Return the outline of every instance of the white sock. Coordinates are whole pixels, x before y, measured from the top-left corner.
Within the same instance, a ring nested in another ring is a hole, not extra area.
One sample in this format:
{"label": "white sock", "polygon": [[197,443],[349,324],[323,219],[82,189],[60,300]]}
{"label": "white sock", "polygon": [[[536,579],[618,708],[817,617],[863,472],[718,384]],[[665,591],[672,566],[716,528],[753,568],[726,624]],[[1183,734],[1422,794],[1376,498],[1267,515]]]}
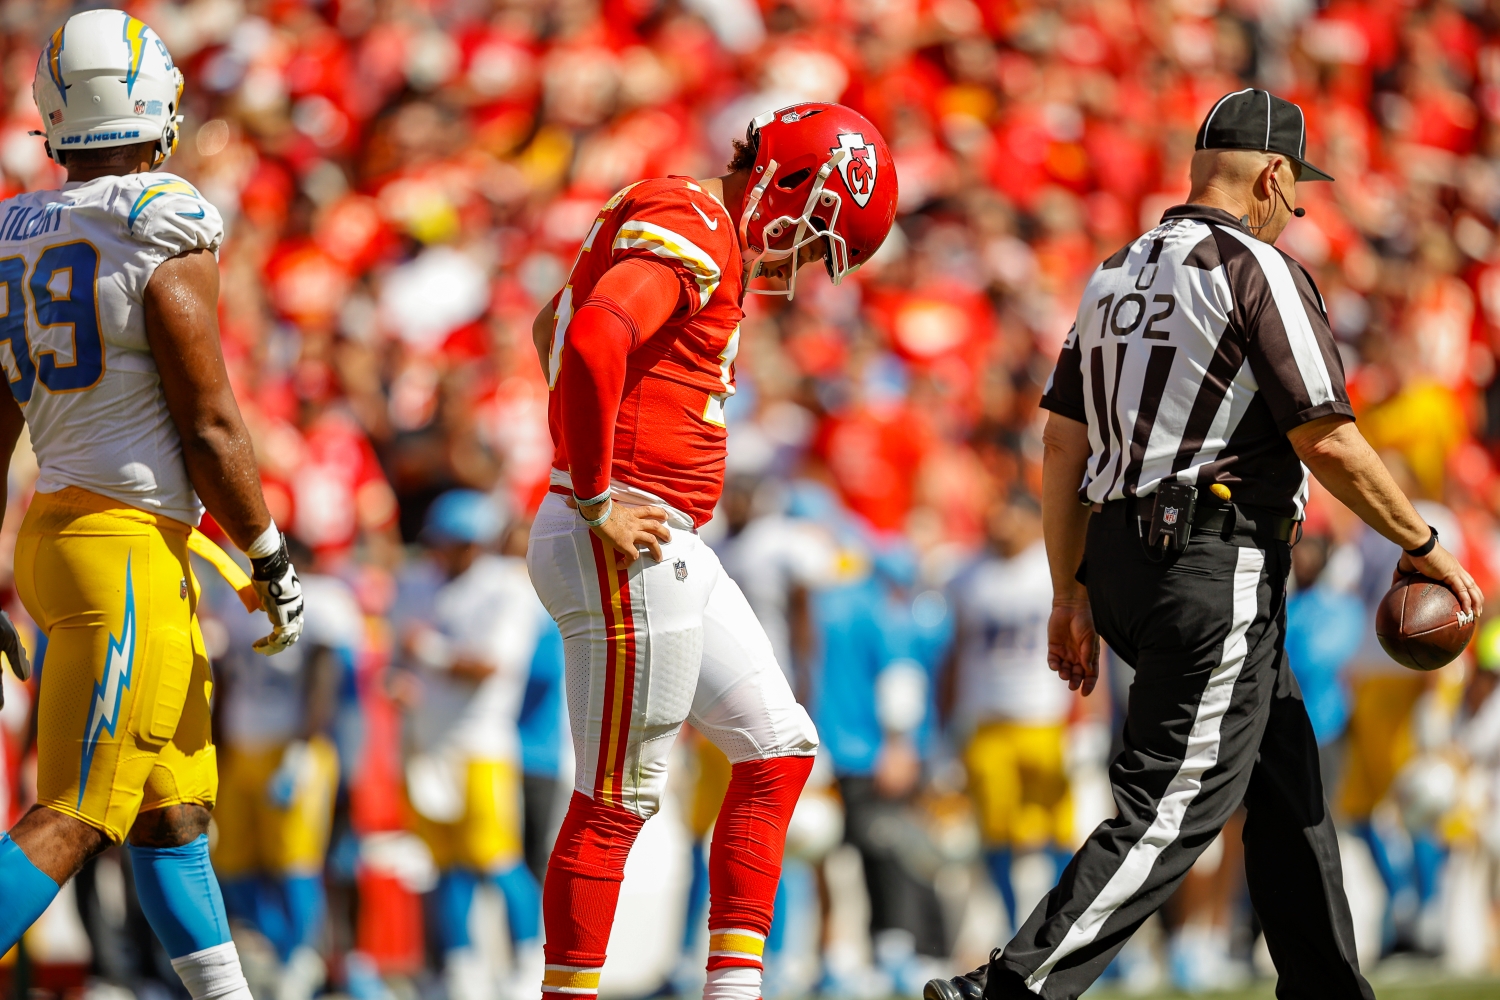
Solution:
{"label": "white sock", "polygon": [[235,945],[232,941],[192,953],[172,960],[172,965],[194,1000],[253,1000],[242,970]]}
{"label": "white sock", "polygon": [[707,979],[703,992],[704,1000],[760,1000],[762,985],[762,969],[754,967],[735,966],[708,970]]}
{"label": "white sock", "polygon": [[492,994],[492,986],[488,976],[488,967],[482,955],[472,946],[447,950],[444,956],[444,979],[448,997],[452,1000],[484,1000]]}
{"label": "white sock", "polygon": [[317,950],[305,944],[296,947],[284,965],[275,996],[275,1000],[310,1000],[326,982],[326,965]]}

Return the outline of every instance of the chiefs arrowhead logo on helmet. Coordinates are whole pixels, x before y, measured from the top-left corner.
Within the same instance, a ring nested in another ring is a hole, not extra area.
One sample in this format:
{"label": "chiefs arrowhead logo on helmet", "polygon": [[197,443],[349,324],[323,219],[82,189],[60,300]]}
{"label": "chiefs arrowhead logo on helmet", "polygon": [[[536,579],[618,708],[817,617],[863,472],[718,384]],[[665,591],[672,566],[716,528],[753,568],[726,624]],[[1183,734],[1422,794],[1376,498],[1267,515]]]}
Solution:
{"label": "chiefs arrowhead logo on helmet", "polygon": [[877,163],[875,147],[868,145],[862,133],[844,133],[839,136],[840,146],[831,148],[830,152],[838,152],[841,148],[849,153],[838,166],[846,186],[858,206],[865,207],[873,194],[877,178]]}

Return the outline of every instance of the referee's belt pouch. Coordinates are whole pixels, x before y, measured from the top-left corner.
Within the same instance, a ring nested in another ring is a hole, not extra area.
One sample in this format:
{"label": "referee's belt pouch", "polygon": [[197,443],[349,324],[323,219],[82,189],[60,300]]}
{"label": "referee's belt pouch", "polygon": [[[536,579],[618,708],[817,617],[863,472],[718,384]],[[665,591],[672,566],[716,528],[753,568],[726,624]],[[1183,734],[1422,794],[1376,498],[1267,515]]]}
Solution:
{"label": "referee's belt pouch", "polygon": [[194,672],[194,657],[191,640],[185,631],[170,627],[156,627],[149,631],[144,642],[144,665],[142,684],[136,696],[130,728],[137,738],[152,743],[164,744],[172,739],[178,727]]}
{"label": "referee's belt pouch", "polygon": [[1159,549],[1165,552],[1181,553],[1189,545],[1197,503],[1197,488],[1191,485],[1175,481],[1162,483],[1154,493],[1154,502],[1146,541],[1148,548]]}

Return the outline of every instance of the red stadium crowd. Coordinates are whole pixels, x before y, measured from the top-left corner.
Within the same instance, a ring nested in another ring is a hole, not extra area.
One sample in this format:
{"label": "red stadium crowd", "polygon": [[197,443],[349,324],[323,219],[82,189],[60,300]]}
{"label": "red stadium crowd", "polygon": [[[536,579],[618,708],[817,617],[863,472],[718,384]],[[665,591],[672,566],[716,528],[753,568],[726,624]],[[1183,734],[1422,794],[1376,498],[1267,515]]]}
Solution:
{"label": "red stadium crowd", "polygon": [[[821,462],[847,502],[883,531],[921,524],[925,541],[973,539],[972,484],[1027,475],[1036,398],[1092,267],[1184,195],[1193,128],[1213,98],[1256,81],[1305,106],[1311,151],[1340,181],[1303,191],[1310,209],[1283,241],[1319,278],[1362,411],[1381,444],[1405,453],[1425,493],[1439,497],[1454,479],[1477,540],[1488,536],[1493,472],[1486,450],[1500,288],[1493,258],[1500,183],[1490,156],[1500,115],[1500,57],[1488,8],[1464,4],[1334,3],[1315,15],[1298,3],[1038,4],[938,0],[681,3],[214,3],[135,5],[131,10],[158,27],[187,76],[185,136],[172,164],[222,209],[231,230],[222,255],[224,344],[280,520],[330,560],[411,535],[428,499],[454,484],[503,490],[520,510],[534,504],[550,456],[529,321],[560,281],[602,198],[643,175],[715,173],[753,108],[798,99],[840,100],[867,115],[889,136],[901,182],[901,232],[850,288],[814,288],[786,309],[753,304],[740,375],[746,391],[737,416]],[[8,114],[0,128],[4,194],[58,184],[60,174],[28,132],[39,125],[29,94],[34,55],[52,7],[22,6],[4,36]]]}
{"label": "red stadium crowd", "polygon": [[[225,216],[220,317],[224,348],[275,519],[315,553],[319,570],[347,579],[374,625],[364,680],[372,685],[394,640],[379,624],[392,608],[396,576],[434,498],[459,486],[489,493],[520,519],[543,497],[552,455],[545,384],[531,340],[532,318],[561,285],[602,201],[634,179],[667,174],[717,175],[752,115],[800,100],[844,102],[877,123],[892,149],[901,191],[897,227],[875,258],[837,288],[810,268],[792,301],[749,299],[730,409],[730,478],[820,481],[880,536],[902,536],[934,579],[983,539],[987,506],[1016,486],[1040,492],[1040,396],[1092,268],[1185,197],[1195,128],[1217,97],[1249,85],[1266,87],[1306,109],[1309,157],[1338,180],[1298,188],[1307,217],[1293,220],[1280,244],[1316,276],[1338,341],[1362,430],[1416,495],[1447,506],[1461,526],[1468,565],[1488,592],[1500,583],[1500,1],[1467,0],[821,0],[154,0],[127,6],[159,33],[186,76],[184,138],[167,168],[189,179]],[[63,172],[45,156],[30,88],[39,50],[67,4],[9,3],[0,22],[0,197],[61,184]],[[393,708],[371,697],[367,783],[354,790],[354,825],[374,832],[402,825]],[[1352,545],[1358,525],[1325,494],[1310,507],[1308,534]],[[359,931],[366,952],[406,948],[390,910]],[[29,473],[17,459],[1,558],[6,559]],[[15,757],[27,734],[0,727]]]}

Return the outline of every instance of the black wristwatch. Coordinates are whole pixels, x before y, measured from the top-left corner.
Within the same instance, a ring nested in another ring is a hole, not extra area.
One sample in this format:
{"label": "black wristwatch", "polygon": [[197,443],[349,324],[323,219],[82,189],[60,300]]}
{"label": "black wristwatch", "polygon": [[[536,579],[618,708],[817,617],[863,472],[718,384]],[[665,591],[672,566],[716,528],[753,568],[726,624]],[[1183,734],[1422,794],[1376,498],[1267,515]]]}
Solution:
{"label": "black wristwatch", "polygon": [[1439,535],[1437,530],[1429,525],[1429,529],[1431,533],[1429,539],[1422,545],[1416,548],[1404,550],[1407,555],[1414,558],[1421,558],[1426,556],[1434,549],[1437,544]]}

